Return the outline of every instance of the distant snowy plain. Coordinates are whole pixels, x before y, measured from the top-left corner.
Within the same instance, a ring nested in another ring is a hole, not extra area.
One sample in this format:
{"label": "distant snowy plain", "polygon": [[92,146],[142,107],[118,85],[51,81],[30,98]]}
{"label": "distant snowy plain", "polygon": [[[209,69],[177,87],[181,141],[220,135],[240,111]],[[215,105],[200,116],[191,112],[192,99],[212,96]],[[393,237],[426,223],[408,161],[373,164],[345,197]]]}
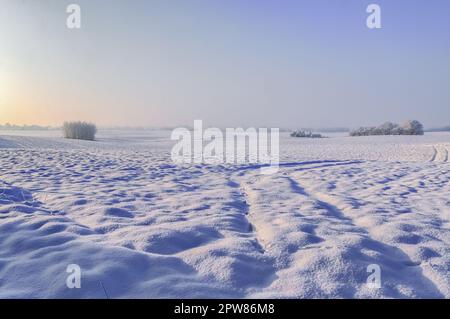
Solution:
{"label": "distant snowy plain", "polygon": [[[261,175],[260,170],[248,165],[174,165],[170,157],[170,131],[99,131],[97,142],[88,142],[62,139],[58,131],[38,132],[0,132],[0,298],[345,298],[450,298],[450,133],[429,133],[424,136],[352,137],[337,134],[325,139],[300,139],[281,134],[280,148],[281,164],[278,174]],[[80,289],[68,289],[66,284],[68,264],[80,265],[82,272]],[[378,264],[381,270],[381,288],[372,288],[367,285],[367,265]]]}

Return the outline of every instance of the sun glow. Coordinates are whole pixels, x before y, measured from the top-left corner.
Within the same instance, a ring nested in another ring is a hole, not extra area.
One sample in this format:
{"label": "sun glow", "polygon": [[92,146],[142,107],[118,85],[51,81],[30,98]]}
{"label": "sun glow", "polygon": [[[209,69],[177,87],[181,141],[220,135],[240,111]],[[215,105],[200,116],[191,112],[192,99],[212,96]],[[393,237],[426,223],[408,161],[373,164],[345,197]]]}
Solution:
{"label": "sun glow", "polygon": [[14,96],[17,94],[13,91],[16,86],[16,79],[11,74],[11,72],[8,72],[4,65],[0,65],[0,124],[5,124],[3,123],[9,122],[13,123],[17,120],[17,116],[15,106],[17,101],[15,101]]}
{"label": "sun glow", "polygon": [[6,108],[6,97],[8,90],[8,82],[6,78],[6,73],[4,69],[5,68],[0,68],[0,116],[2,116]]}

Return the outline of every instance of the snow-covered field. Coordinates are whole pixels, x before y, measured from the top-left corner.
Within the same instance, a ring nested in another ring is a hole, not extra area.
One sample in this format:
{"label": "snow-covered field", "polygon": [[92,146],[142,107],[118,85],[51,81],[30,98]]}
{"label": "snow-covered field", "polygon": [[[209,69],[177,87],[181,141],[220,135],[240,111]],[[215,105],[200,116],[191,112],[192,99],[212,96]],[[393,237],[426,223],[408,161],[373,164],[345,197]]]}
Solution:
{"label": "snow-covered field", "polygon": [[[423,136],[361,137],[333,136],[327,139],[296,139],[282,133],[280,144],[282,166],[276,175],[261,175],[260,170],[248,166],[174,165],[170,158],[170,131],[100,131],[96,142],[63,140],[58,131],[38,132],[0,132],[0,298],[160,298],[169,297],[198,298],[450,298],[450,133],[436,133]],[[81,289],[69,289],[66,285],[68,264],[78,264],[82,269]],[[377,263],[381,270],[381,289],[367,286],[367,266]]]}

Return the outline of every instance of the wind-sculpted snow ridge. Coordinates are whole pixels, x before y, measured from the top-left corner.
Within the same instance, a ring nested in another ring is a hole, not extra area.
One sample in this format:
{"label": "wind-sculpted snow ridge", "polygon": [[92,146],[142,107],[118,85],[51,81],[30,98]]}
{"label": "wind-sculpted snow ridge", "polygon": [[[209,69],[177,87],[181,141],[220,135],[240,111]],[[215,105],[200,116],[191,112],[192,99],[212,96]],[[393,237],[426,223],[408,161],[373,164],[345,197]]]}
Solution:
{"label": "wind-sculpted snow ridge", "polygon": [[[281,145],[282,162],[277,174],[262,176],[258,165],[174,165],[170,160],[171,142],[163,132],[130,133],[126,136],[100,132],[97,142],[67,141],[57,137],[0,136],[0,298],[162,298],[167,297],[202,298],[450,298],[450,167],[448,163],[449,135],[441,134],[418,137],[338,137],[304,141],[282,136]],[[80,290],[66,287],[67,268],[71,264],[80,265],[82,272]],[[374,264],[381,268],[381,289],[367,286],[367,267]]]}

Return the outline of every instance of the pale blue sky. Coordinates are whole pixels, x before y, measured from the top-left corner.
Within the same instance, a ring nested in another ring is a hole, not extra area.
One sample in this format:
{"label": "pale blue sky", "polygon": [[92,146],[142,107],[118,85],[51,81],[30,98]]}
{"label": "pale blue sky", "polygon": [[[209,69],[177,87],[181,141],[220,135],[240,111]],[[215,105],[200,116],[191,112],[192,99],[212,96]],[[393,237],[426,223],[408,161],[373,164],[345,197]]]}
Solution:
{"label": "pale blue sky", "polygon": [[[87,0],[0,0],[0,123],[60,125],[65,120],[79,119],[93,121],[101,125],[134,125],[167,126],[192,124],[194,119],[203,119],[209,126],[268,126],[277,127],[374,125],[389,120],[399,122],[409,119],[419,119],[427,126],[450,125],[450,0],[398,0],[394,1],[330,0],[287,1],[238,0],[129,0],[125,1]],[[380,4],[382,11],[382,30],[371,30],[366,27],[366,6],[371,3]],[[77,2],[82,8],[82,30],[66,29],[66,6]]]}

